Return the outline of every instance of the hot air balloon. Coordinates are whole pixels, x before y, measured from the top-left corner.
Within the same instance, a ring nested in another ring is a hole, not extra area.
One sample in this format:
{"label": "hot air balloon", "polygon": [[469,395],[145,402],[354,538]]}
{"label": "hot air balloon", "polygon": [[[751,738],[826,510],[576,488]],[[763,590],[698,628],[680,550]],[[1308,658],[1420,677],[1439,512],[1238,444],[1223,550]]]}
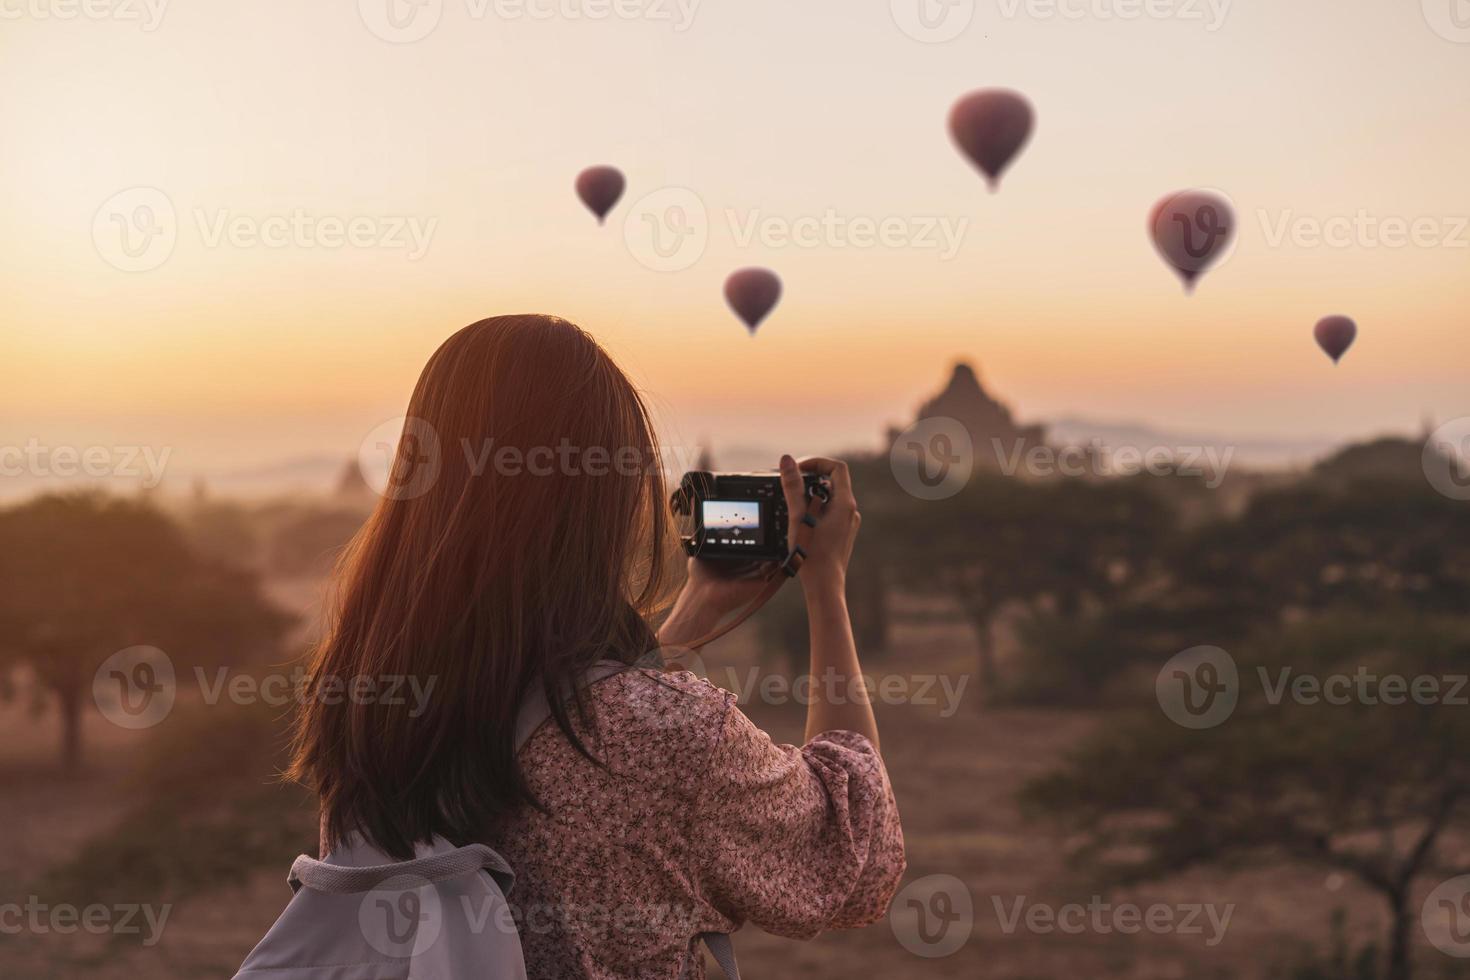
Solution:
{"label": "hot air balloon", "polygon": [[580,172],[575,181],[576,192],[586,207],[597,217],[599,224],[602,224],[606,215],[621,197],[625,187],[625,178],[619,170],[610,166],[592,166]]}
{"label": "hot air balloon", "polygon": [[950,134],[956,145],[986,177],[992,192],[997,189],[1000,176],[1029,139],[1033,127],[1034,113],[1029,103],[1021,94],[1005,89],[983,89],[967,94],[956,102],[949,115]]}
{"label": "hot air balloon", "polygon": [[1357,334],[1357,327],[1353,320],[1345,316],[1333,315],[1321,319],[1314,328],[1314,336],[1320,348],[1331,357],[1334,363],[1338,363],[1343,355],[1353,343]]}
{"label": "hot air balloon", "polygon": [[1157,203],[1150,214],[1150,229],[1156,249],[1183,281],[1186,292],[1192,292],[1196,281],[1208,268],[1224,256],[1234,239],[1236,222],[1233,209],[1228,199],[1218,192],[1203,190],[1188,190],[1167,196]]}
{"label": "hot air balloon", "polygon": [[782,288],[781,281],[774,273],[766,269],[753,267],[739,270],[731,274],[726,281],[724,289],[725,298],[732,309],[746,325],[752,335],[780,299]]}

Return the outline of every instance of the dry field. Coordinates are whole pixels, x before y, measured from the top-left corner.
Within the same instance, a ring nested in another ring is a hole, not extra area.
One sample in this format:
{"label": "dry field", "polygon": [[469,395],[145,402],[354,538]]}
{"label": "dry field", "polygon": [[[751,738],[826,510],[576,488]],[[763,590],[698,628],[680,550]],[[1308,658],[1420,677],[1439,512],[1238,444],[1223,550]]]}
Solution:
{"label": "dry field", "polygon": [[[1307,942],[1324,942],[1331,909],[1343,906],[1356,936],[1377,936],[1382,923],[1374,900],[1351,884],[1292,868],[1269,868],[1233,875],[1192,873],[1145,888],[1104,893],[1103,901],[1182,907],[1202,903],[1233,907],[1224,938],[1211,948],[1207,923],[1202,934],[1051,933],[1006,925],[1015,906],[1086,904],[1094,892],[1066,869],[1063,842],[1052,828],[1028,823],[1014,803],[1018,788],[1108,721],[1096,712],[985,709],[969,694],[954,715],[943,719],[937,706],[891,705],[880,709],[885,752],[904,816],[911,881],[940,873],[962,879],[975,907],[973,933],[958,951],[941,959],[916,956],[899,942],[894,929],[912,930],[913,912],[900,909],[896,921],[799,944],[745,930],[736,938],[747,977],[1000,978],[1047,980],[1062,977],[1199,978],[1271,976]],[[0,902],[24,900],[29,881],[97,836],[107,834],[129,805],[122,789],[132,760],[149,733],[124,733],[92,715],[86,733],[90,765],[84,779],[64,779],[49,766],[55,754],[54,718],[36,719],[8,705],[0,715],[0,817],[8,845],[0,853]],[[222,880],[209,892],[174,906],[161,942],[145,949],[135,940],[105,940],[83,935],[0,934],[0,978],[227,978],[287,898],[284,874],[293,854],[280,853],[278,861],[239,880]],[[881,670],[966,670],[970,645],[959,627],[900,628],[893,655]],[[802,721],[800,707],[755,705],[749,713],[779,740],[798,739]],[[754,652],[750,636],[738,636],[707,653],[708,663],[749,664]]]}

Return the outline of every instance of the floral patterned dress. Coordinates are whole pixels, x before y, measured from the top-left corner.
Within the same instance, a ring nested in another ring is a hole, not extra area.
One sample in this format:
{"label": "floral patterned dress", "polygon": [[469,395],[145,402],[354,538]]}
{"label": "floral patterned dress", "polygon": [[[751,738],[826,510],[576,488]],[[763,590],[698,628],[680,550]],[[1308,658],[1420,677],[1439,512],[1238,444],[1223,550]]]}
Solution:
{"label": "floral patterned dress", "polygon": [[590,690],[598,725],[585,744],[605,767],[598,767],[575,750],[553,721],[543,725],[521,750],[520,760],[544,812],[530,807],[493,829],[487,839],[514,867],[518,879],[508,899],[519,926],[530,980],[704,978],[697,936],[703,932],[732,932],[747,922],[782,937],[811,938],[824,930],[867,925],[883,917],[906,866],[898,811],[883,763],[868,738],[850,731],[827,731],[800,747],[775,744],[740,711],[733,695],[687,672],[663,674],[635,668],[598,682]]}

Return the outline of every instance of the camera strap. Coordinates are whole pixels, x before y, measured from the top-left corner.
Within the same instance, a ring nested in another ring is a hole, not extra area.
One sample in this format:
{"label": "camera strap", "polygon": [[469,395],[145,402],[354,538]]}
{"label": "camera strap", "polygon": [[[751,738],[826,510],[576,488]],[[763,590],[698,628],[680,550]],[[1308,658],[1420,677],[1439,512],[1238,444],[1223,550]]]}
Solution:
{"label": "camera strap", "polygon": [[817,524],[817,510],[819,503],[826,504],[822,498],[814,496],[808,502],[807,509],[798,522],[792,546],[785,560],[773,566],[765,573],[763,586],[758,594],[731,619],[698,639],[679,645],[690,650],[697,650],[736,629],[763,607],[780,589],[789,578],[793,578],[798,574],[807,555],[805,545],[809,543],[813,531]]}

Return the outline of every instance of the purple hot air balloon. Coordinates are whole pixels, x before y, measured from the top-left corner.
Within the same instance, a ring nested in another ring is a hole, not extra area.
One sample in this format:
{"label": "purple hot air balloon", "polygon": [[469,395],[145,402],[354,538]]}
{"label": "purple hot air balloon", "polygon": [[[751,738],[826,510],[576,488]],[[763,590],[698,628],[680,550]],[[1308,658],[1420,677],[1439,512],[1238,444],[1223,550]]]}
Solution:
{"label": "purple hot air balloon", "polygon": [[772,272],[763,268],[754,267],[739,270],[731,274],[726,281],[724,291],[727,302],[753,335],[761,322],[769,313],[780,299],[782,288],[780,279]]}
{"label": "purple hot air balloon", "polygon": [[580,199],[602,224],[606,215],[621,197],[625,187],[625,178],[619,170],[610,166],[592,166],[579,173],[575,182],[576,191]]}
{"label": "purple hot air balloon", "polygon": [[997,189],[1000,176],[1029,139],[1033,127],[1034,113],[1028,101],[1021,94],[1005,89],[984,89],[967,94],[954,104],[949,116],[949,126],[952,139],[959,148],[986,177],[992,192]]}
{"label": "purple hot air balloon", "polygon": [[1357,326],[1353,320],[1345,316],[1333,315],[1321,319],[1314,328],[1314,336],[1321,349],[1331,357],[1334,363],[1338,363],[1343,355],[1353,343],[1357,334]]}
{"label": "purple hot air balloon", "polygon": [[1156,248],[1165,261],[1182,279],[1186,292],[1192,292],[1197,279],[1211,266],[1224,256],[1234,238],[1236,221],[1233,209],[1228,199],[1218,192],[1203,190],[1188,190],[1166,196],[1155,205],[1150,215],[1150,231]]}

